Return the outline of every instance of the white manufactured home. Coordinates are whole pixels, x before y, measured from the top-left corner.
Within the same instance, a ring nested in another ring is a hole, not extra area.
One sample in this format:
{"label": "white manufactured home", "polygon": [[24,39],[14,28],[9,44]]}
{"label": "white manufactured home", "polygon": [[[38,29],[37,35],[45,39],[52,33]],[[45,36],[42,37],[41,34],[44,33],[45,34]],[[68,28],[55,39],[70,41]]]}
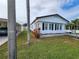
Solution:
{"label": "white manufactured home", "polygon": [[54,35],[58,34],[62,34],[66,33],[66,29],[65,26],[69,21],[64,18],[58,14],[52,14],[54,15],[49,15],[38,17],[31,23],[31,29],[32,31],[37,28],[40,28],[40,34],[43,35],[47,35],[51,36],[52,34],[56,34]]}

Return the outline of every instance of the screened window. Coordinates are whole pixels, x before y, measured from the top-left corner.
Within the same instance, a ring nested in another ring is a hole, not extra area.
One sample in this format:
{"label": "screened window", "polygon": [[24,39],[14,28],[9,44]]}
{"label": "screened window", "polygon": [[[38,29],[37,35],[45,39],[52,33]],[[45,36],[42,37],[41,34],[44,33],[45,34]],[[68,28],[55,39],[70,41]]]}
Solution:
{"label": "screened window", "polygon": [[49,30],[53,30],[54,28],[53,29],[54,25],[55,24],[50,23],[49,26]]}
{"label": "screened window", "polygon": [[49,24],[49,30],[52,30],[52,24]]}
{"label": "screened window", "polygon": [[43,23],[42,26],[42,30],[47,30],[48,28],[48,23]]}
{"label": "screened window", "polygon": [[44,30],[44,22],[42,25],[42,30]]}
{"label": "screened window", "polygon": [[48,28],[48,23],[44,23],[44,27],[46,31]]}
{"label": "screened window", "polygon": [[60,30],[62,30],[62,24],[60,24]]}
{"label": "screened window", "polygon": [[57,30],[59,30],[59,24],[57,24]]}
{"label": "screened window", "polygon": [[55,31],[57,26],[55,23]]}
{"label": "screened window", "polygon": [[54,24],[52,24],[52,30],[54,30]]}
{"label": "screened window", "polygon": [[59,30],[59,24],[55,24],[55,30]]}

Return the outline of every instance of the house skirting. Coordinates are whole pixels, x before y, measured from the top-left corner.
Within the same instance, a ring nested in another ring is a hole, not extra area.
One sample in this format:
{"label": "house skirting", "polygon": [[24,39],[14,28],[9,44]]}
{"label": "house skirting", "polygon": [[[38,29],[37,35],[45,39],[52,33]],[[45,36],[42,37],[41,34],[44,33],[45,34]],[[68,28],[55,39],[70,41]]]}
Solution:
{"label": "house skirting", "polygon": [[46,37],[58,36],[63,36],[68,34],[66,33],[48,33],[46,34],[41,34],[40,36],[41,38]]}
{"label": "house skirting", "polygon": [[76,37],[76,35],[79,39],[79,33],[75,34],[76,33],[49,33],[45,34],[40,34],[41,39],[42,38],[44,37],[48,37],[59,36],[63,36],[68,35],[69,36]]}

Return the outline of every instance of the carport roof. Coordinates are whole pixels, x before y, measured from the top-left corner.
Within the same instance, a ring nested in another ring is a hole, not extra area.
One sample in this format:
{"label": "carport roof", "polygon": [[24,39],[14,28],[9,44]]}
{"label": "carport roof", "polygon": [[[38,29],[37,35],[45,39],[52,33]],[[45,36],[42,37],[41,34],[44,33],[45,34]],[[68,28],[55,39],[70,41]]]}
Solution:
{"label": "carport roof", "polygon": [[7,22],[8,20],[4,18],[0,18],[0,21],[4,21]]}

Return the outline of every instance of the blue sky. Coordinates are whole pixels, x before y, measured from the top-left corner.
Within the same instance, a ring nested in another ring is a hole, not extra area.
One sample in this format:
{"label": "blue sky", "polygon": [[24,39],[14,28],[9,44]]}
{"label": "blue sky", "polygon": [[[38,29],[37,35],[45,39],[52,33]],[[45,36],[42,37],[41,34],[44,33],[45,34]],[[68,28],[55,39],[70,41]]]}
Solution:
{"label": "blue sky", "polygon": [[79,8],[79,0],[67,0],[67,2],[64,2],[63,6],[61,3],[60,9],[62,9],[60,13],[60,14],[64,14],[64,18],[65,17],[69,20],[73,20],[77,18],[79,18],[79,10],[78,12]]}
{"label": "blue sky", "polygon": [[[30,11],[31,17],[30,16],[31,20],[30,18],[31,22],[37,17],[41,16],[48,15],[56,13],[60,14],[62,16],[68,20],[73,20],[77,18],[79,18],[79,2],[78,4],[79,0],[30,0],[30,9],[31,13]],[[26,10],[26,0],[16,0],[16,21],[22,24],[25,23],[27,23]],[[8,15],[6,14],[8,14],[7,9],[7,0],[0,0],[0,18],[7,18]]]}
{"label": "blue sky", "polygon": [[79,5],[79,0],[71,0],[70,2],[66,3],[62,6],[62,9],[66,10],[70,9]]}

